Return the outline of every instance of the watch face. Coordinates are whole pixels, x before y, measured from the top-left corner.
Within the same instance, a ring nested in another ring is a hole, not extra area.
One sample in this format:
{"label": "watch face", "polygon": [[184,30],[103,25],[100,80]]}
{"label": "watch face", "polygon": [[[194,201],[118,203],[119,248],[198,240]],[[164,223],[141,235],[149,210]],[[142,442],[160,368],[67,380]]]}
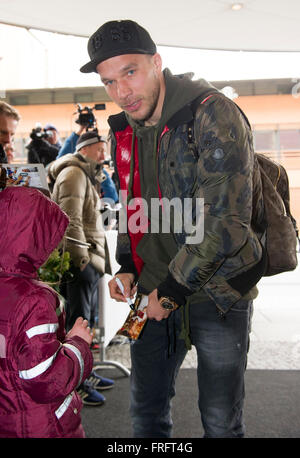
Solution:
{"label": "watch face", "polygon": [[173,303],[170,302],[166,300],[164,300],[164,302],[163,300],[161,304],[162,306],[162,307],[168,310],[172,310],[174,307]]}

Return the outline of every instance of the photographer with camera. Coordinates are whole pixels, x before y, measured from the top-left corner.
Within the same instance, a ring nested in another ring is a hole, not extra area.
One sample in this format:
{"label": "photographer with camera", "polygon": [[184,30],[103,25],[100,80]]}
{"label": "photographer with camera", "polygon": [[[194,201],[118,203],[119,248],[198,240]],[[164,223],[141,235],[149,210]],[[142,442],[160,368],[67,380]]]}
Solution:
{"label": "photographer with camera", "polygon": [[61,139],[60,141],[59,133],[57,129],[53,124],[49,123],[47,123],[44,128],[44,130],[48,136],[47,141],[52,145],[56,146],[57,148],[61,148],[62,144]]}
{"label": "photographer with camera", "polygon": [[[103,109],[104,105],[102,104],[96,104],[93,108],[87,107],[82,108],[80,104],[77,104],[78,110],[77,112],[79,115],[75,122],[79,126],[77,130],[71,133],[71,135],[65,140],[64,144],[59,151],[57,158],[58,159],[67,154],[73,154],[76,148],[76,144],[79,138],[83,133],[84,131],[89,132],[93,132],[97,133],[97,122],[93,112],[94,109],[98,110]],[[102,168],[103,176],[101,182],[101,192],[103,197],[113,201],[115,203],[119,202],[116,186],[114,182],[107,171],[102,164]]]}
{"label": "photographer with camera", "polygon": [[28,152],[28,158],[27,156],[28,163],[41,163],[45,167],[50,163],[56,159],[60,146],[57,146],[57,144],[51,144],[50,138],[54,137],[54,129],[43,129],[39,124],[35,129],[33,129],[30,135],[31,141],[27,146]]}
{"label": "photographer with camera", "polygon": [[88,132],[90,130],[97,132],[97,121],[93,113],[94,109],[98,110],[100,109],[104,109],[106,105],[100,104],[96,104],[93,108],[87,107],[82,108],[80,104],[77,104],[77,111],[73,114],[79,114],[78,118],[74,122],[79,125],[79,126],[76,132],[72,132],[70,136],[66,139],[64,144],[59,151],[57,159],[65,155],[65,154],[74,153],[76,146],[77,141],[81,135],[84,131]]}

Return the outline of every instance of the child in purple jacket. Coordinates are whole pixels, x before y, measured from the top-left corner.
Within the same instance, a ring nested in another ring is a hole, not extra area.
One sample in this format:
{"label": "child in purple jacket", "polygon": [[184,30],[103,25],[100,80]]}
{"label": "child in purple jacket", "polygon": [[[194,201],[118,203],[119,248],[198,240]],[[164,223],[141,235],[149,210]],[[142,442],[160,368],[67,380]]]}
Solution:
{"label": "child in purple jacket", "polygon": [[68,224],[68,218],[61,210],[58,205],[46,197],[39,190],[22,187],[9,187],[0,192],[0,225],[1,229],[0,248],[0,437],[5,438],[20,437],[25,438],[34,437],[46,438],[69,437],[85,437],[80,415],[82,402],[75,389],[92,371],[93,359],[89,347],[92,341],[92,336],[86,320],[78,318],[73,328],[65,336],[64,323],[64,315],[59,306],[59,300],[54,290],[38,279],[37,270],[48,258],[61,240]]}

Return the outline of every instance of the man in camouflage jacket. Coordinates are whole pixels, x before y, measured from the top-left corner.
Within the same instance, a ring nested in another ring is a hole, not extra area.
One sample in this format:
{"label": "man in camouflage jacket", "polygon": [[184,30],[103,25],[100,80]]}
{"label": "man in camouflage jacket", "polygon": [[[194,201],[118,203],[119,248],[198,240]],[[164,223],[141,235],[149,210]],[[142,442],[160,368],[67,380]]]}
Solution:
{"label": "man in camouflage jacket", "polygon": [[[131,412],[135,437],[169,437],[172,429],[170,401],[175,392],[174,388],[176,375],[190,345],[195,345],[198,356],[199,405],[206,437],[241,437],[244,433],[242,414],[244,391],[244,381],[252,300],[256,294],[256,283],[263,274],[264,262],[263,250],[259,238],[263,212],[260,179],[253,152],[251,131],[242,114],[233,102],[220,94],[206,80],[192,81],[190,74],[175,76],[167,69],[162,71],[161,59],[148,32],[132,21],[112,21],[101,26],[90,39],[88,47],[91,59],[81,70],[85,72],[95,71],[99,73],[109,96],[125,111],[109,118],[112,141],[112,153],[125,207],[127,222],[126,231],[121,227],[118,240],[117,259],[121,267],[117,275],[124,285],[125,295],[132,296],[136,290],[140,293],[148,295],[147,322],[142,335],[131,347],[132,373]],[[203,203],[202,237],[197,237],[197,226],[188,232],[184,223],[186,213],[182,210],[186,201],[190,203],[193,223],[197,222],[199,198]],[[111,296],[117,300],[125,301],[114,277],[109,284]],[[176,199],[177,207],[170,217],[167,204]],[[161,203],[161,212],[155,213],[153,203]],[[166,220],[170,220],[170,231],[162,229]]]}

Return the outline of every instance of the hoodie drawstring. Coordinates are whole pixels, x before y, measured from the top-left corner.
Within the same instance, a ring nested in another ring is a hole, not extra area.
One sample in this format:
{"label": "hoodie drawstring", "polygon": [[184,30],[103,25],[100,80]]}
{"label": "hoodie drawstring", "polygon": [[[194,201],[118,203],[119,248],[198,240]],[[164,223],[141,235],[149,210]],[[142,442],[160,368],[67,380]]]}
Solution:
{"label": "hoodie drawstring", "polygon": [[189,319],[190,299],[188,296],[185,305],[181,307],[182,322],[182,326],[181,331],[179,338],[184,340],[187,350],[191,350],[191,341],[190,334]]}
{"label": "hoodie drawstring", "polygon": [[[192,342],[190,336],[190,327],[189,320],[190,302],[191,302],[189,298],[187,298],[186,304],[180,308],[181,316],[181,331],[179,335],[179,338],[184,340],[186,349],[191,351],[192,346]],[[176,353],[176,340],[177,340],[175,313],[171,313],[171,315],[167,318],[166,322],[167,340],[168,343],[167,348],[167,355],[169,359],[172,354]]]}

